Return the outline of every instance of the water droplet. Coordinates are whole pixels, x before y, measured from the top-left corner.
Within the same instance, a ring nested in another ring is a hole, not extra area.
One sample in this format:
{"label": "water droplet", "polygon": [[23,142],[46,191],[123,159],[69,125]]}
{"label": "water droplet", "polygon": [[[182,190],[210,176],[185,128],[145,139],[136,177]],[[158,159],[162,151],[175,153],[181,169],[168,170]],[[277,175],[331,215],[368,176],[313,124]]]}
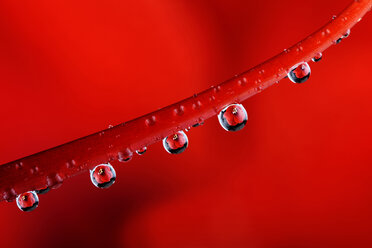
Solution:
{"label": "water droplet", "polygon": [[288,77],[292,82],[297,83],[302,83],[308,80],[310,76],[311,72],[310,66],[305,62],[300,64],[295,68],[293,69],[288,73]]}
{"label": "water droplet", "polygon": [[202,104],[200,101],[195,102],[197,103],[193,103],[192,108],[193,110],[197,110],[200,109],[200,108]]}
{"label": "water droplet", "polygon": [[185,109],[183,105],[180,105],[180,106],[174,109],[173,112],[174,116],[180,116],[184,114],[184,109]]}
{"label": "water droplet", "polygon": [[109,164],[102,164],[97,166],[92,170],[90,171],[90,175],[92,183],[97,187],[100,188],[107,188],[109,187],[115,182],[116,178],[116,173],[113,167]]}
{"label": "water droplet", "polygon": [[133,155],[133,152],[129,149],[128,148],[124,151],[120,152],[118,152],[118,161],[121,162],[127,162],[131,160]]}
{"label": "water droplet", "polygon": [[21,162],[15,164],[16,169],[21,169],[23,167],[23,163]]}
{"label": "water droplet", "polygon": [[201,121],[191,126],[194,127],[198,127],[204,124],[204,121],[201,120]]}
{"label": "water droplet", "polygon": [[214,92],[217,93],[221,90],[221,87],[219,86],[215,86],[217,87],[213,87]]}
{"label": "water droplet", "polygon": [[230,131],[238,131],[242,129],[246,124],[248,117],[247,113],[243,105],[239,104],[232,104],[227,106],[219,113],[218,118],[221,125],[225,130]]}
{"label": "water droplet", "polygon": [[114,127],[114,126],[110,124],[111,125],[108,125],[109,130],[110,129]]}
{"label": "water droplet", "polygon": [[17,205],[19,209],[25,212],[28,212],[33,210],[38,207],[39,201],[39,199],[35,191],[30,191],[19,195],[16,200]]}
{"label": "water droplet", "polygon": [[39,194],[37,195],[45,194],[50,191],[50,188],[46,186],[45,188],[40,188],[42,189],[35,190],[35,193]]}
{"label": "water droplet", "polygon": [[142,155],[147,151],[147,147],[143,147],[143,148],[136,150],[136,152],[138,155]]}
{"label": "water droplet", "polygon": [[46,180],[47,180],[47,184],[50,188],[55,189],[59,188],[62,184],[63,183],[63,179],[60,174],[57,173],[57,174],[52,175],[47,177]]}
{"label": "water droplet", "polygon": [[14,200],[15,198],[16,200],[17,194],[14,188],[10,188],[12,189],[6,189],[3,194],[3,199],[7,201],[8,202],[10,202]]}
{"label": "water droplet", "polygon": [[339,44],[342,40],[342,38],[340,38],[335,41],[334,42],[335,44]]}
{"label": "water droplet", "polygon": [[337,17],[338,16],[334,15],[332,16],[332,20],[336,19]]}
{"label": "water droplet", "polygon": [[177,154],[181,153],[187,148],[188,144],[188,139],[186,135],[183,131],[178,131],[176,133],[164,138],[163,141],[163,145],[166,151],[171,154]]}
{"label": "water droplet", "polygon": [[151,126],[155,125],[156,119],[156,117],[155,116],[151,116],[151,117],[146,119],[145,122],[146,126],[150,127]]}
{"label": "water droplet", "polygon": [[349,29],[343,34],[342,39],[343,39],[347,38],[350,34],[350,29]]}
{"label": "water droplet", "polygon": [[185,127],[185,131],[188,132],[191,130],[191,127],[187,127],[186,129]]}
{"label": "water droplet", "polygon": [[320,52],[316,54],[312,59],[313,62],[319,62],[322,58],[322,53]]}

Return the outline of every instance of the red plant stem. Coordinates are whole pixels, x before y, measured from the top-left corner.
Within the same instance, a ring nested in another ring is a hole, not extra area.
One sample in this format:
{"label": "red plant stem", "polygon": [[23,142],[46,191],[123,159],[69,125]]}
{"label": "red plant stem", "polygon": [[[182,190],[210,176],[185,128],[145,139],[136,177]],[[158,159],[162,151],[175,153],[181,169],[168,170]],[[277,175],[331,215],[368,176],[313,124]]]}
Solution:
{"label": "red plant stem", "polygon": [[290,70],[299,63],[308,61],[318,53],[323,51],[331,45],[357,23],[360,19],[372,7],[372,0],[359,0],[352,3],[336,18],[314,33],[295,45],[276,56],[257,66],[217,86],[212,87],[194,96],[159,110],[133,120],[48,150],[5,164],[0,167],[0,200],[13,201],[16,195],[28,191],[48,187],[54,188],[60,185],[65,179],[92,168],[98,164],[105,163],[130,155],[136,150],[150,145],[175,132],[199,123],[219,113],[226,105],[243,101],[285,77]]}

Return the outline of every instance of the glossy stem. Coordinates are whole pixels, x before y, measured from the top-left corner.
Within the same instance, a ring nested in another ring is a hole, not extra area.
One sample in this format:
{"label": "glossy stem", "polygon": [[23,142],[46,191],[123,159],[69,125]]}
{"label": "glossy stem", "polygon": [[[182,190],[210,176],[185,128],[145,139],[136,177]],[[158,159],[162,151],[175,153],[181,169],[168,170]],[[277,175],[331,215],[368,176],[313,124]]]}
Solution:
{"label": "glossy stem", "polygon": [[13,201],[18,194],[28,191],[47,187],[56,188],[67,178],[88,170],[101,163],[105,163],[129,156],[137,150],[150,145],[178,131],[199,123],[215,115],[228,104],[241,102],[283,79],[292,68],[299,63],[308,61],[318,53],[323,51],[331,45],[357,23],[372,6],[372,0],[360,0],[352,3],[336,18],[300,42],[265,62],[231,79],[184,100],[159,110],[122,124],[59,146],[0,166],[0,200]]}

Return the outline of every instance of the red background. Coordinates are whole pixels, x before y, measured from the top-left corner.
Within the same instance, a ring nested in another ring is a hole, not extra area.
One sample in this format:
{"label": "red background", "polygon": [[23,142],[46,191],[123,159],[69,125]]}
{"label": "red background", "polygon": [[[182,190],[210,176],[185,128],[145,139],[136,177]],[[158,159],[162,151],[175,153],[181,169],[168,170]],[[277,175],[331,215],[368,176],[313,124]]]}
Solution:
{"label": "red background", "polygon": [[[150,147],[145,156],[133,158],[129,164],[116,164],[117,181],[108,191],[93,188],[88,174],[71,178],[60,188],[40,197],[40,207],[32,213],[21,213],[14,203],[0,203],[0,247],[215,247],[372,247],[371,155],[372,121],[371,94],[372,18],[370,13],[352,30],[350,38],[327,50],[322,61],[312,65],[312,77],[303,85],[292,84],[287,79],[244,102],[249,118],[247,126],[239,133],[229,133],[220,128],[216,117],[188,133],[190,145],[186,152],[177,156],[167,154],[159,143]],[[262,62],[313,32],[345,7],[351,0],[326,1],[322,0],[304,1],[282,0],[249,1],[239,0],[189,1],[185,0],[87,1],[9,1],[0,1],[0,107],[1,125],[0,162],[4,163],[57,145],[142,115],[187,97]]]}

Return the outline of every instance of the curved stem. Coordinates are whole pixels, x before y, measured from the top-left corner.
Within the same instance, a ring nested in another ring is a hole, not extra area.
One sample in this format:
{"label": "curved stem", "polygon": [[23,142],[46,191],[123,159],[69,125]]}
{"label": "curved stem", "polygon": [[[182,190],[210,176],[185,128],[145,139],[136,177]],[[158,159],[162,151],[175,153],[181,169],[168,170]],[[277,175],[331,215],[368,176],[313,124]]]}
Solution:
{"label": "curved stem", "polygon": [[217,86],[212,87],[198,94],[159,110],[133,120],[105,130],[56,147],[0,166],[0,200],[13,201],[17,194],[32,190],[48,187],[56,188],[67,178],[88,170],[101,163],[106,163],[117,159],[121,160],[132,154],[136,150],[150,145],[175,132],[200,123],[216,114],[228,104],[243,101],[284,78],[294,65],[308,61],[318,53],[323,51],[330,46],[358,22],[361,17],[372,7],[372,0],[359,0],[352,3],[336,18],[300,42],[265,62]]}

